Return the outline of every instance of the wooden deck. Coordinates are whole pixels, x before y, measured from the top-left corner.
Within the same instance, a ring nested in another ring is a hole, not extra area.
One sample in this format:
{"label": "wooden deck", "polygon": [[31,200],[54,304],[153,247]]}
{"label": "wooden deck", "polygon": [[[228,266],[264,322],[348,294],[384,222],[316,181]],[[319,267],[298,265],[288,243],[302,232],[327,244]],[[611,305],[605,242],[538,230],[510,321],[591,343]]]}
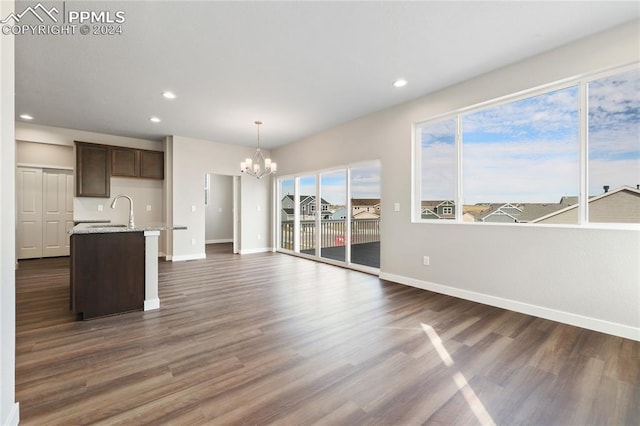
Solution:
{"label": "wooden deck", "polygon": [[76,323],[68,308],[68,258],[21,261],[17,276],[16,384],[22,425],[250,424],[255,425],[465,425],[488,424],[511,425],[640,425],[640,343],[380,280],[374,276],[278,253],[233,256],[230,245],[207,246],[208,259],[185,262],[159,263],[161,310],[126,314]]}
{"label": "wooden deck", "polygon": [[[351,263],[353,263],[379,269],[380,267],[380,242],[370,242],[372,243],[351,244]],[[337,246],[333,247],[326,247],[321,250],[321,255],[325,258],[343,262],[345,261],[345,254],[346,250],[345,246]],[[316,250],[303,250],[302,253],[314,255]]]}

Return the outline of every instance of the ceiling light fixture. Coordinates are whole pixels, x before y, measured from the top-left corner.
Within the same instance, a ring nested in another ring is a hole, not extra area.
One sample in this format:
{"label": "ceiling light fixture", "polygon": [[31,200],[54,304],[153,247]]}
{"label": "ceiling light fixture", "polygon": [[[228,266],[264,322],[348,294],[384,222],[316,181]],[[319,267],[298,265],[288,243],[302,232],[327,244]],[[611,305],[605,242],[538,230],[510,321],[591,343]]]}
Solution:
{"label": "ceiling light fixture", "polygon": [[35,118],[32,115],[28,114],[21,114],[19,117],[24,120],[32,120]]}
{"label": "ceiling light fixture", "polygon": [[242,162],[240,167],[242,172],[260,179],[264,176],[274,174],[277,170],[277,164],[269,158],[264,158],[260,148],[260,133],[259,128],[262,123],[261,121],[255,121],[257,128],[257,149],[252,158],[247,158]]}
{"label": "ceiling light fixture", "polygon": [[162,93],[162,96],[167,99],[176,99],[177,96],[173,92],[169,91],[166,91]]}
{"label": "ceiling light fixture", "polygon": [[160,123],[161,121],[161,119],[157,117],[156,118],[155,116],[150,118],[150,121],[154,123]]}
{"label": "ceiling light fixture", "polygon": [[408,82],[404,79],[399,79],[395,81],[394,80],[393,85],[394,87],[398,88],[406,86]]}

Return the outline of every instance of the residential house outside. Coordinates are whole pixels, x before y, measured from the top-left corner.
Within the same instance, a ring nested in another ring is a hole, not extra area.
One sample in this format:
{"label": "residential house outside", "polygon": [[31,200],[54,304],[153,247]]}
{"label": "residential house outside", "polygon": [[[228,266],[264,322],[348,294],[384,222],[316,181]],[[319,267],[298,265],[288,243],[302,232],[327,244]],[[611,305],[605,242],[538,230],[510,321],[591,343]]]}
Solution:
{"label": "residential house outside", "polygon": [[[351,201],[352,216],[355,217],[363,213],[368,213],[372,215],[380,216],[380,208],[381,204],[380,199],[374,198],[352,198]],[[369,217],[374,217],[372,216],[366,216]]]}
{"label": "residential house outside", "polygon": [[481,212],[476,218],[477,221],[491,223],[529,223],[540,217],[547,215],[564,208],[569,205],[563,204],[562,199],[560,203],[519,203],[489,204],[487,210]]}
{"label": "residential house outside", "polygon": [[[489,223],[543,223],[578,224],[578,196],[563,196],[558,203],[482,203],[468,206],[464,206],[465,214],[473,217],[473,221]],[[627,186],[622,186],[611,191],[606,187],[603,194],[589,198],[589,223],[640,223],[640,189]],[[431,213],[431,217],[425,217],[425,210],[423,206],[423,218],[440,218]]]}
{"label": "residential house outside", "polygon": [[335,212],[331,215],[331,219],[334,220],[342,220],[346,219],[347,215],[347,211],[346,207],[342,207],[335,210]]}
{"label": "residential house outside", "polygon": [[421,203],[421,215],[422,219],[455,219],[455,205],[454,201],[450,200],[423,200]]}
{"label": "residential house outside", "polygon": [[[622,186],[611,191],[606,189],[604,193],[594,197],[590,198],[588,205],[588,220],[592,223],[640,223],[640,189],[627,186]],[[577,205],[572,205],[536,219],[531,222],[536,223],[551,223],[558,224],[577,223],[578,217],[578,212]]]}
{"label": "residential house outside", "polygon": [[[308,195],[300,195],[300,220],[314,220],[316,211],[316,197]],[[282,200],[281,204],[282,216],[282,220],[293,220],[294,216],[294,210],[295,204],[293,195],[285,195]],[[321,198],[320,200],[321,206],[321,215],[322,219],[328,219],[331,217],[332,213],[329,208],[330,204],[325,200]]]}

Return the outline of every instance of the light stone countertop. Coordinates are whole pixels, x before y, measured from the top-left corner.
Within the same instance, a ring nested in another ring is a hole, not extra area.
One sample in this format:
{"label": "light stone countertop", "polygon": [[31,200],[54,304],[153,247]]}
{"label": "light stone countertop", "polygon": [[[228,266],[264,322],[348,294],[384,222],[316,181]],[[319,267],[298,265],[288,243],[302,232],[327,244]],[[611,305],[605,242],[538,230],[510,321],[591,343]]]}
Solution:
{"label": "light stone countertop", "polygon": [[169,225],[165,223],[155,223],[143,225],[137,225],[132,228],[125,224],[99,223],[79,223],[67,233],[72,234],[88,234],[111,233],[134,232],[156,231],[175,230],[186,230],[187,226],[177,225]]}

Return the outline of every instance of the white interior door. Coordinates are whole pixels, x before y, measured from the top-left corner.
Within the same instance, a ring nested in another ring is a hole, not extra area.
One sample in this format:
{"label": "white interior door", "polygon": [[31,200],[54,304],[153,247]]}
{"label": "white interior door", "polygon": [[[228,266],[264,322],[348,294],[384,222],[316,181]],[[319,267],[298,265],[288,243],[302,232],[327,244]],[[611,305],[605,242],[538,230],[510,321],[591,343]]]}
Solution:
{"label": "white interior door", "polygon": [[42,182],[42,170],[33,168],[18,167],[16,181],[17,209],[17,233],[16,237],[17,245],[17,257],[21,259],[42,257]]}
{"label": "white interior door", "polygon": [[17,258],[22,259],[59,256],[67,256],[70,252],[70,238],[67,233],[73,226],[73,199],[74,193],[73,172],[65,170],[44,169],[23,167],[18,167],[16,183],[17,209]]}
{"label": "white interior door", "polygon": [[65,256],[70,255],[70,237],[67,232],[73,227],[73,175],[71,171],[51,170],[45,169],[42,173],[43,190],[42,191],[43,218],[42,222],[43,226],[43,250],[42,257]]}

